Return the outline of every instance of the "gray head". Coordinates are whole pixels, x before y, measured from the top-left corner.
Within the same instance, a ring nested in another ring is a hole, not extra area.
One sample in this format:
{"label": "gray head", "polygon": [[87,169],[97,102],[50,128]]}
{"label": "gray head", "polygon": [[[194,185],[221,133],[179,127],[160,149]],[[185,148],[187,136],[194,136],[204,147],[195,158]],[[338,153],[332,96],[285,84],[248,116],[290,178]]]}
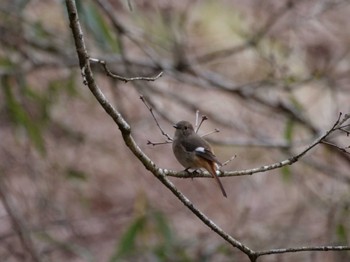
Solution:
{"label": "gray head", "polygon": [[172,127],[176,128],[175,135],[176,136],[182,135],[186,137],[193,133],[194,131],[194,129],[191,123],[187,121],[181,121],[179,122]]}

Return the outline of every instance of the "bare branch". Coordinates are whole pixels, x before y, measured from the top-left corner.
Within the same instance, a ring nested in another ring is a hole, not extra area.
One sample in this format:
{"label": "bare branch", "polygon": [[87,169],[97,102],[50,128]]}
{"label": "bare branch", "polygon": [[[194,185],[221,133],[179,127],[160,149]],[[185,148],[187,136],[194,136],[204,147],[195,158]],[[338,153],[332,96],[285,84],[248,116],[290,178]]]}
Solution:
{"label": "bare branch", "polygon": [[[335,250],[350,250],[349,246],[333,246],[292,248],[280,249],[274,249],[258,252],[254,251],[231,236],[218,226],[196,207],[185,195],[181,193],[167,177],[169,175],[179,175],[188,172],[183,172],[177,173],[163,169],[157,167],[154,163],[140,148],[136,143],[132,135],[130,126],[123,117],[108,101],[96,83],[91,70],[89,58],[85,45],[81,27],[79,23],[78,16],[74,0],[66,0],[66,4],[68,12],[71,27],[79,60],[80,67],[84,74],[84,82],[100,104],[118,126],[125,143],[132,152],[144,166],[148,170],[164,185],[194,214],[206,225],[220,236],[232,246],[238,249],[248,256],[251,261],[256,261],[259,256],[282,253],[292,252],[311,251],[316,250],[320,251]],[[326,132],[300,153],[293,157],[278,163],[268,166],[264,166],[259,168],[246,171],[239,171],[247,174],[251,174],[265,171],[292,164],[295,162],[318,144],[336,129],[340,127],[350,116],[346,115],[342,120],[340,116],[331,129]],[[236,172],[222,172],[222,175],[228,176],[231,175],[241,175]],[[161,132],[170,142],[171,138],[164,132]],[[149,108],[150,111],[155,120],[151,107]],[[160,127],[156,120],[157,125]]]}
{"label": "bare branch", "polygon": [[293,5],[290,0],[275,13],[272,13],[268,20],[263,24],[261,28],[244,43],[240,45],[219,50],[209,53],[202,55],[194,59],[200,63],[205,63],[221,58],[230,56],[236,54],[245,50],[246,49],[256,46],[278,21],[289,11],[293,9]]}
{"label": "bare branch", "polygon": [[216,133],[220,132],[220,130],[216,128],[215,130],[202,135],[200,136],[203,137],[208,136],[214,133]]}
{"label": "bare branch", "polygon": [[[162,135],[166,137],[167,141],[169,141],[169,143],[174,140],[170,137],[170,135],[165,132],[160,125],[158,121],[153,112],[153,108],[148,105],[145,100],[144,96],[141,95],[140,98],[141,100],[150,112],[159,129],[160,130]],[[151,143],[151,144],[155,145],[152,143]]]}
{"label": "bare branch", "polygon": [[226,161],[222,163],[222,166],[226,166],[229,162],[233,161],[237,156],[235,155],[231,157],[231,158]]}
{"label": "bare branch", "polygon": [[[336,121],[331,128],[318,138],[311,144],[306,148],[298,154],[288,159],[269,165],[263,166],[256,168],[238,171],[224,171],[226,172],[221,171],[220,177],[231,176],[237,176],[252,175],[256,173],[264,172],[275,169],[280,168],[287,165],[291,165],[296,162],[309,151],[317,145],[323,140],[336,130],[350,118],[350,114],[346,114],[341,120],[342,113],[340,113]],[[187,172],[169,172],[169,176],[179,177],[184,178],[188,177]],[[197,174],[196,173],[196,177],[211,177],[208,172],[201,172]]]}
{"label": "bare branch", "polygon": [[149,139],[147,142],[147,145],[150,145],[155,146],[167,144],[172,143],[171,141],[157,142],[151,142]]}
{"label": "bare branch", "polygon": [[118,126],[120,130],[125,143],[133,153],[145,167],[148,170],[154,174],[156,178],[160,180],[167,188],[173,192],[176,197],[200,219],[205,224],[229,243],[243,252],[250,257],[256,253],[226,233],[212,221],[194,206],[192,202],[185,196],[173,185],[171,181],[166,178],[166,170],[163,170],[157,167],[153,162],[140,148],[136,143],[131,134],[131,130],[129,125],[122,116],[108,101],[95,82],[91,69],[81,27],[78,18],[75,2],[74,0],[66,0],[66,4],[74,40],[81,68],[85,67],[85,73],[87,85],[90,90],[100,104],[111,117]]}
{"label": "bare branch", "polygon": [[346,149],[350,148],[348,147],[343,147],[345,148],[340,147],[337,145],[333,143],[323,140],[322,142],[321,140],[321,143],[335,148],[339,150],[344,153],[350,154],[350,151],[349,153]]}
{"label": "bare branch", "polygon": [[199,129],[197,128],[199,123],[199,111],[197,108],[196,112],[195,125],[195,130]]}
{"label": "bare branch", "polygon": [[19,238],[21,244],[24,250],[27,251],[33,261],[38,262],[42,261],[39,254],[34,245],[24,222],[22,218],[15,208],[13,203],[9,197],[3,179],[0,179],[0,198],[3,205],[10,219],[12,226],[13,230],[15,231]]}
{"label": "bare branch", "polygon": [[195,131],[197,133],[201,126],[204,121],[208,119],[209,118],[205,115],[202,115],[200,123],[199,122],[198,126]]}
{"label": "bare branch", "polygon": [[257,255],[260,256],[275,254],[288,253],[296,252],[315,251],[341,251],[350,250],[350,246],[317,246],[313,247],[300,247],[292,248],[276,249],[272,249],[270,250],[257,252]]}
{"label": "bare branch", "polygon": [[103,60],[101,60],[94,58],[89,58],[90,61],[95,62],[101,64],[106,72],[107,76],[109,76],[125,82],[140,80],[147,81],[154,81],[161,77],[163,75],[163,71],[162,71],[155,76],[153,77],[140,76],[132,77],[126,77],[118,75],[110,71],[111,70],[107,67],[107,63]]}

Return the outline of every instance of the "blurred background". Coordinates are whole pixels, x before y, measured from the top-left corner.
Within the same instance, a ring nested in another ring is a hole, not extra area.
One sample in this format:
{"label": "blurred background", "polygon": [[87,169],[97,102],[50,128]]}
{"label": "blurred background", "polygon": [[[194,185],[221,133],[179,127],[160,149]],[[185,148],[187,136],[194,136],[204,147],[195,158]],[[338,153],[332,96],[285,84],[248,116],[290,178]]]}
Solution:
{"label": "blurred background", "polygon": [[[141,94],[152,108],[161,126],[171,137],[174,131],[172,125],[180,120],[195,121],[195,110],[208,117],[198,133],[204,134],[217,128],[221,131],[206,137],[212,144],[219,159],[223,162],[237,155],[223,170],[244,170],[282,161],[298,153],[334,124],[340,112],[350,113],[350,2],[346,0],[287,1],[283,0],[179,1],[87,0],[77,1],[79,16],[91,57],[105,60],[114,73],[124,76],[153,76],[164,70],[164,76],[153,82],[138,81],[125,83],[107,77],[101,65],[94,63],[93,70],[98,84],[109,100],[122,114],[131,125],[133,135],[139,145],[159,167],[179,171],[183,169],[173,155],[170,144],[157,146],[147,145],[147,141],[160,142],[165,141],[149,111],[139,98]],[[230,246],[205,226],[138,162],[125,146],[117,127],[83,84],[64,1],[14,0],[0,3],[0,235],[0,261],[248,261],[245,255]],[[294,164],[272,171],[246,176],[221,178],[229,198],[223,198],[214,180],[205,178],[185,179],[171,178],[172,182],[204,213],[227,232],[254,250],[303,246],[332,245],[350,245],[350,155],[333,146],[319,145]],[[350,252],[306,252],[262,257],[258,261],[350,261]],[[345,132],[335,132],[327,141],[341,148],[349,147],[350,139]]]}

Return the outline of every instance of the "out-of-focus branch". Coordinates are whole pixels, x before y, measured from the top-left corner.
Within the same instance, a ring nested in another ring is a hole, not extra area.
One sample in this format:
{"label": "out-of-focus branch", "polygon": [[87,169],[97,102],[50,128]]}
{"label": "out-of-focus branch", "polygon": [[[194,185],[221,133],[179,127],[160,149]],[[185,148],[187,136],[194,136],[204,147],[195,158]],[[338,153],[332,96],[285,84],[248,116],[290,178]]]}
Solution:
{"label": "out-of-focus branch", "polygon": [[349,146],[345,147],[340,147],[337,145],[331,142],[326,141],[322,141],[321,143],[327,145],[331,147],[333,147],[344,153],[349,154],[350,154],[350,152],[347,150],[350,148]]}
{"label": "out-of-focus branch", "polygon": [[[108,0],[96,0],[97,5],[98,4],[108,17],[117,33],[125,35],[129,38],[129,40],[139,47],[139,48],[155,65],[159,65],[159,61],[157,53],[152,49],[138,41],[137,37],[124,26],[117,18],[114,12],[113,13],[113,8],[109,2]],[[127,59],[123,56],[123,60]],[[124,55],[122,52],[122,56]]]}
{"label": "out-of-focus branch", "polygon": [[266,22],[259,30],[244,43],[240,45],[219,50],[209,53],[205,54],[194,59],[198,63],[206,63],[218,59],[222,58],[226,58],[233,55],[243,51],[248,48],[255,47],[260,41],[271,29],[286,13],[293,9],[294,5],[292,1],[287,1],[287,3],[283,6],[275,13],[271,14],[271,15]]}
{"label": "out-of-focus branch", "polygon": [[[21,216],[17,212],[15,207],[8,195],[5,184],[4,183],[4,179],[0,179],[0,198],[3,205],[10,219],[13,229],[16,233],[24,250],[28,253],[33,261],[38,262],[42,261],[38,252],[32,241],[31,237]],[[0,176],[4,176],[1,173]]]}
{"label": "out-of-focus branch", "polygon": [[303,157],[301,161],[307,165],[318,171],[322,174],[326,175],[326,176],[336,180],[342,183],[346,183],[350,185],[350,176],[346,173],[342,172],[334,167],[325,163],[322,163],[318,161],[313,160],[309,157]]}

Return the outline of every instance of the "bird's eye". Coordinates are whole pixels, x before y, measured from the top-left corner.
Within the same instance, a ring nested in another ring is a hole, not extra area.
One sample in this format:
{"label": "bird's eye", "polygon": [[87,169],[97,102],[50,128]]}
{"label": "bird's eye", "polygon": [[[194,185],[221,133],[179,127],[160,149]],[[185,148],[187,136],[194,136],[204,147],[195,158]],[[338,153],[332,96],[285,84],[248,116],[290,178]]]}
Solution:
{"label": "bird's eye", "polygon": [[186,126],[184,128],[186,131],[188,127]]}

